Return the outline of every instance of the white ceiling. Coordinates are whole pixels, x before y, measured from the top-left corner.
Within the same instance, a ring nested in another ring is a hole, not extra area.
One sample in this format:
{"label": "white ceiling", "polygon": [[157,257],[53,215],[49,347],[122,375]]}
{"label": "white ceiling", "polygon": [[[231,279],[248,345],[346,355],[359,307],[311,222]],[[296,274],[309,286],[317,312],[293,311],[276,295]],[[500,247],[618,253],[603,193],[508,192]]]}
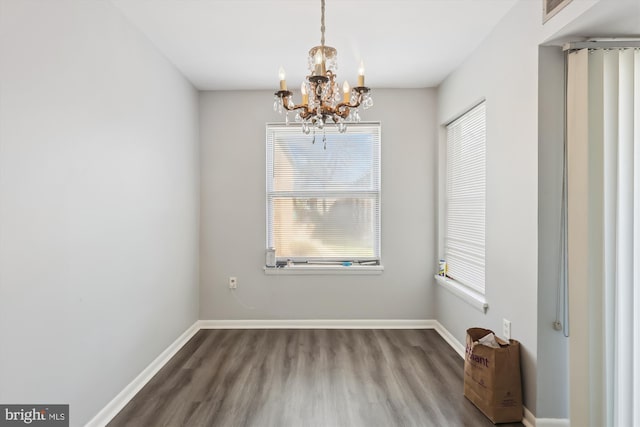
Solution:
{"label": "white ceiling", "polygon": [[[320,43],[320,0],[111,0],[199,90],[277,89],[279,65],[285,67],[290,85],[302,81],[307,72],[307,51]],[[353,84],[356,79],[358,65],[361,59],[365,62],[367,85],[378,88],[408,88],[436,86],[472,52],[517,1],[510,0],[326,0],[326,44],[338,49],[339,81],[346,79]]]}

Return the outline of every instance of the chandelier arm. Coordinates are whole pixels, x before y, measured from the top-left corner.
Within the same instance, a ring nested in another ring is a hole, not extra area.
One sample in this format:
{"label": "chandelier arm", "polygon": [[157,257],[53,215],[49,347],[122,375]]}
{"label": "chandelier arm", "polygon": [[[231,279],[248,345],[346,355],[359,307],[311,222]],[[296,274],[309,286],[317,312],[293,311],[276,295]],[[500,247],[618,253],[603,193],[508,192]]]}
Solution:
{"label": "chandelier arm", "polygon": [[301,110],[303,110],[299,112],[301,118],[306,119],[312,116],[313,115],[311,109],[310,111],[307,104],[302,104],[294,105],[293,107],[289,107],[288,104],[283,102],[282,105],[285,110],[290,111]]}
{"label": "chandelier arm", "polygon": [[335,108],[335,114],[339,115],[341,118],[345,119],[349,116],[351,108],[356,108],[360,105],[359,101],[358,103],[353,105],[348,103],[342,103],[338,104]]}
{"label": "chandelier arm", "polygon": [[361,97],[359,95],[355,103],[346,103],[344,102],[340,103],[336,106],[336,110],[338,110],[342,108],[348,108],[346,109],[353,108],[357,108],[361,105],[362,101]]}
{"label": "chandelier arm", "polygon": [[346,119],[349,115],[350,112],[348,108],[347,109],[340,111],[336,111],[334,114],[338,116],[343,119]]}
{"label": "chandelier arm", "polygon": [[305,112],[300,114],[305,114],[309,112],[308,106],[305,104],[293,105],[295,106],[289,107],[287,104],[283,103],[283,108],[287,110],[287,111],[291,111],[300,110],[301,108]]}
{"label": "chandelier arm", "polygon": [[344,103],[345,102],[338,104],[335,108],[336,111],[343,109],[355,108],[359,107],[360,103],[360,102],[355,103],[357,104]]}
{"label": "chandelier arm", "polygon": [[303,112],[300,113],[300,117],[305,120],[309,118],[313,115],[311,111],[305,108]]}
{"label": "chandelier arm", "polygon": [[324,117],[333,116],[338,116],[344,119],[349,116],[349,105],[345,103],[340,103],[336,107],[332,107],[325,105],[319,108],[319,114]]}

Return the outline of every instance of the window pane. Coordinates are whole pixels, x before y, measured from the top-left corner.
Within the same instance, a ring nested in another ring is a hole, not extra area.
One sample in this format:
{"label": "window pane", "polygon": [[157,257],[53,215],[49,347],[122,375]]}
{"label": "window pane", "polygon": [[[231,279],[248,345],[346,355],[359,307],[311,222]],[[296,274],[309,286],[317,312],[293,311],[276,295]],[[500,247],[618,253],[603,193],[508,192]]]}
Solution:
{"label": "window pane", "polygon": [[336,259],[371,258],[375,256],[375,244],[376,200],[372,198],[282,198],[276,197],[273,201],[274,216],[273,233],[277,257],[296,258],[332,258]]}
{"label": "window pane", "polygon": [[274,190],[279,191],[324,190],[328,191],[343,190],[355,191],[360,190],[366,191],[376,188],[376,182],[372,174],[374,170],[374,155],[371,135],[354,135],[339,134],[327,136],[328,149],[324,151],[322,143],[312,144],[308,138],[292,138],[286,135],[279,136],[275,142],[274,175]]}
{"label": "window pane", "polygon": [[485,285],[485,217],[486,157],[485,104],[482,103],[447,126],[447,167],[445,248],[448,276],[477,291],[484,293]]}

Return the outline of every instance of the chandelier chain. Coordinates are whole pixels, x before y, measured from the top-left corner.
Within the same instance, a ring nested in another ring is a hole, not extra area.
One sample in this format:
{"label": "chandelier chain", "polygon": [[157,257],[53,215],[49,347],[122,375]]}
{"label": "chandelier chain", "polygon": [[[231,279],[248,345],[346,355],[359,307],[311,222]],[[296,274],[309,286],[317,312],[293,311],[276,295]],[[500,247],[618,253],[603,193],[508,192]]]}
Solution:
{"label": "chandelier chain", "polygon": [[323,49],[323,53],[324,53],[325,39],[325,0],[321,0],[321,45]]}

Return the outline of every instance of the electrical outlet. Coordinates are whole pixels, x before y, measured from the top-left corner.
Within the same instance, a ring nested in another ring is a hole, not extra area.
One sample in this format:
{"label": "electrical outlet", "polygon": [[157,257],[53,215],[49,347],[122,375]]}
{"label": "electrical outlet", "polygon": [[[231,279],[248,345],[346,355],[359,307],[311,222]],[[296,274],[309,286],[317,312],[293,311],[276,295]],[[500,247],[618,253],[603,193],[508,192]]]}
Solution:
{"label": "electrical outlet", "polygon": [[508,340],[511,339],[511,321],[507,320],[508,319],[503,319],[503,332],[502,334],[504,339]]}
{"label": "electrical outlet", "polygon": [[229,288],[232,289],[236,289],[238,284],[237,277],[229,277]]}

